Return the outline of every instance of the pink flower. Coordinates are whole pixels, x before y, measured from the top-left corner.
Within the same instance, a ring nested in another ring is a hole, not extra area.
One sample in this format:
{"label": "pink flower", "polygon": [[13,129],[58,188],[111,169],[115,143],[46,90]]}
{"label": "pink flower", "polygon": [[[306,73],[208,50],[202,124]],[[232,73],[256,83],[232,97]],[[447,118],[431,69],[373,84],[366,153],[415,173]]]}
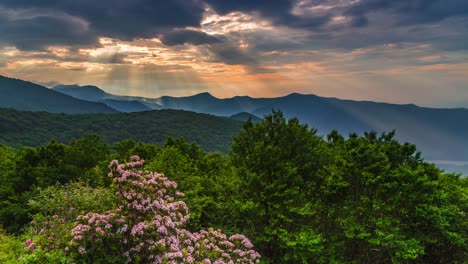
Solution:
{"label": "pink flower", "polygon": [[252,249],[253,245],[245,236],[238,234],[234,235],[229,238],[219,230],[211,229],[193,233],[182,227],[189,218],[187,205],[182,201],[176,201],[185,194],[177,191],[177,184],[161,174],[145,171],[141,169],[144,163],[138,156],[132,156],[129,163],[120,164],[115,160],[110,163],[109,167],[111,171],[109,175],[117,186],[118,190],[115,194],[120,197],[119,202],[113,210],[103,214],[94,213],[90,212],[77,218],[79,224],[72,229],[72,237],[71,245],[78,248],[80,254],[86,254],[86,247],[93,248],[102,244],[94,242],[108,239],[109,243],[115,243],[120,245],[119,250],[107,253],[121,255],[128,263],[137,257],[145,263],[252,263],[260,260],[260,255]]}
{"label": "pink flower", "polygon": [[79,246],[78,251],[80,254],[85,254],[86,253],[86,249],[82,247],[80,247]]}

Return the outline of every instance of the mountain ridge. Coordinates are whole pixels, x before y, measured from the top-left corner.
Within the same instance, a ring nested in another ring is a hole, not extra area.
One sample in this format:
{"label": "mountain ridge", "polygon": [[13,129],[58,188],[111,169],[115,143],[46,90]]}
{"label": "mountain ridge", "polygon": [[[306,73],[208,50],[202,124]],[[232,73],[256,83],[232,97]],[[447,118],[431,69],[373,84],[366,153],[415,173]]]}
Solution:
{"label": "mountain ridge", "polygon": [[[461,143],[468,138],[468,117],[468,108],[434,108],[412,104],[396,104],[385,102],[377,102],[365,100],[360,101],[333,97],[323,97],[311,94],[292,93],[282,97],[266,98],[253,98],[249,96],[237,96],[229,98],[217,98],[206,91],[195,95],[179,97],[167,96],[156,98],[145,98],[146,102],[155,103],[163,109],[176,109],[229,117],[243,112],[251,114],[260,118],[274,110],[281,110],[287,118],[297,117],[300,121],[318,130],[318,134],[325,135],[332,130],[337,130],[343,134],[356,133],[361,134],[367,131],[388,132],[396,129],[399,140],[415,143],[429,159],[457,159],[468,160],[468,150],[464,150]],[[440,142],[443,148],[435,146],[434,142]]]}
{"label": "mountain ridge", "polygon": [[[114,105],[121,112],[148,111],[147,107],[153,109],[175,109],[228,117],[241,113],[245,113],[262,118],[273,110],[281,110],[287,118],[297,117],[301,122],[317,129],[319,134],[325,136],[333,129],[345,135],[352,133],[362,134],[367,131],[388,132],[396,129],[398,139],[401,141],[414,143],[421,149],[428,159],[439,160],[468,160],[468,149],[463,147],[468,137],[468,108],[434,108],[418,106],[414,104],[394,104],[383,102],[346,100],[330,97],[322,97],[312,94],[292,93],[284,97],[270,98],[254,98],[247,96],[239,96],[228,98],[217,98],[207,92],[196,94],[191,96],[177,97],[165,96],[157,98],[150,98],[112,95],[106,92],[98,92],[102,96],[98,98],[83,98],[85,99],[100,100],[96,102],[119,103],[121,108]],[[76,93],[80,88],[72,90]],[[109,100],[121,100],[122,102]],[[87,94],[82,92],[82,96]]]}
{"label": "mountain ridge", "polygon": [[34,83],[18,79],[6,77],[0,75],[0,107],[7,108],[13,108],[21,110],[44,111],[55,113],[113,113],[117,112],[116,110],[111,108],[104,104],[96,102],[92,102],[78,99]]}

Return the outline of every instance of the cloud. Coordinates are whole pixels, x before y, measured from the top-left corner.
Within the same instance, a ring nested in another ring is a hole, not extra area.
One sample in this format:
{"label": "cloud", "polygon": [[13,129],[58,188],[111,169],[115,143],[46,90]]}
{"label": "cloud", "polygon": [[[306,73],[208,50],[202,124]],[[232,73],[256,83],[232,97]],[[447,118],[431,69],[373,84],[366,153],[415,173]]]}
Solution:
{"label": "cloud", "polygon": [[136,38],[153,36],[162,29],[167,28],[179,27],[198,26],[203,14],[203,6],[196,1],[188,0],[159,1],[147,0],[102,0],[98,1],[90,0],[43,0],[39,1],[33,0],[3,0],[2,5],[13,8],[32,8],[38,11],[51,10],[64,13],[81,18],[89,22],[91,27],[100,35],[127,40]]}
{"label": "cloud", "polygon": [[234,46],[230,45],[215,45],[210,47],[210,52],[213,56],[212,59],[213,61],[222,62],[229,65],[252,65],[256,64],[256,60],[245,52]]}
{"label": "cloud", "polygon": [[[375,86],[387,78],[397,78],[403,69],[444,63],[455,65],[465,61],[468,50],[468,20],[466,0],[231,0],[99,0],[0,0],[0,67],[6,72],[23,74],[46,81],[53,80],[55,75],[59,81],[76,82],[94,78],[102,83],[111,83],[121,94],[131,86],[142,88],[145,94],[151,94],[153,86],[163,91],[182,90],[189,85],[191,79],[198,78],[195,90],[202,87],[203,81],[229,87],[229,81],[245,88],[255,76],[283,76],[297,87],[336,87],[335,91],[347,86],[338,82],[352,75],[357,88],[371,71],[376,77],[366,85]],[[265,82],[265,89],[280,89],[280,82],[258,78],[258,83]],[[410,84],[401,86],[406,88],[418,84],[408,77],[403,81]],[[447,85],[459,85],[441,74]],[[362,90],[350,87],[349,94]],[[440,71],[454,73],[454,68],[446,69]],[[433,76],[429,74],[418,74],[420,78]]]}
{"label": "cloud", "polygon": [[183,29],[185,30],[174,30],[169,32],[162,35],[160,39],[163,44],[169,46],[181,45],[186,44],[198,45],[209,44],[219,43],[222,41],[216,37],[200,31],[193,30],[189,30]]}
{"label": "cloud", "polygon": [[362,0],[348,9],[345,13],[354,16],[361,16],[375,12],[380,12],[384,11],[393,13],[400,17],[399,25],[408,25],[441,21],[447,18],[455,16],[466,16],[468,13],[468,6],[465,0]]}
{"label": "cloud", "polygon": [[[87,61],[92,62],[107,64],[120,64],[129,63],[124,60],[129,56],[127,54],[123,53],[113,53],[111,54],[103,54],[95,57],[87,58]],[[82,58],[83,61],[86,61],[84,60],[86,59]]]}
{"label": "cloud", "polygon": [[[98,1],[86,0],[77,1],[73,0],[2,0],[0,7],[4,12],[0,14],[1,29],[2,34],[0,38],[3,43],[12,44],[21,49],[38,49],[50,45],[97,44],[97,37],[101,36],[125,40],[131,40],[139,38],[150,38],[174,28],[199,27],[204,11],[203,6],[198,1],[184,0],[164,1],[142,0],[102,0]],[[89,26],[89,30],[81,30],[72,18],[77,18],[85,22]],[[26,13],[28,17],[17,19],[12,16],[22,12]]]}
{"label": "cloud", "polygon": [[302,28],[317,29],[324,25],[331,20],[333,14],[329,13],[314,14],[307,16],[299,16],[292,13],[293,8],[299,2],[292,0],[277,0],[273,1],[269,0],[258,0],[254,1],[246,0],[235,1],[213,0],[205,0],[218,14],[226,14],[237,11],[244,12],[256,12],[266,18],[270,19],[275,25],[283,25],[296,28]]}
{"label": "cloud", "polygon": [[[244,27],[248,34],[258,33],[261,29],[252,28],[253,23],[244,24],[245,17],[239,16],[236,28],[222,27],[222,31],[216,33],[210,32],[203,32],[201,23],[209,11],[233,19],[232,13],[249,14],[254,17],[268,20],[273,28],[280,29],[287,35],[291,31],[303,30],[301,39],[310,38],[303,41],[288,41],[292,46],[283,45],[288,42],[278,36],[256,46],[283,46],[288,49],[304,48],[337,48],[352,49],[385,43],[433,41],[435,45],[445,49],[462,49],[467,46],[460,44],[467,39],[467,24],[458,27],[458,38],[453,33],[450,37],[428,40],[428,36],[408,31],[417,27],[424,27],[433,23],[466,18],[468,14],[468,7],[465,0],[368,0],[355,1],[337,0],[238,0],[234,1],[218,0],[175,0],[171,1],[137,0],[40,0],[2,0],[0,7],[0,45],[11,45],[24,50],[36,50],[56,45],[67,46],[99,45],[98,38],[104,37],[125,41],[131,41],[137,39],[149,39],[158,36],[164,44],[170,46],[215,44],[227,40],[222,36],[230,30],[236,30]],[[444,28],[446,30],[454,33],[454,29]]]}
{"label": "cloud", "polygon": [[23,50],[40,50],[52,45],[75,46],[84,46],[95,45],[97,42],[97,37],[93,31],[89,29],[81,22],[66,16],[40,16],[12,18],[3,16],[0,22],[0,44],[13,46]]}

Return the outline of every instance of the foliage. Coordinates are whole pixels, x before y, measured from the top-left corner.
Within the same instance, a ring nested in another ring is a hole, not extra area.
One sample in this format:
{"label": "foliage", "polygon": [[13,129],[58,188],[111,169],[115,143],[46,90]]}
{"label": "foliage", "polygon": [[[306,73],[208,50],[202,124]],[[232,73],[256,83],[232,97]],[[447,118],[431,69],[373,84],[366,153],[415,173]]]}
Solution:
{"label": "foliage", "polygon": [[11,264],[17,263],[20,258],[24,253],[24,249],[22,248],[26,245],[19,239],[9,235],[5,234],[2,228],[0,226],[0,263]]}
{"label": "foliage", "polygon": [[241,180],[239,202],[233,210],[237,211],[237,219],[244,221],[239,225],[240,231],[253,238],[263,256],[274,263],[349,263],[424,262],[434,260],[439,263],[462,263],[466,253],[466,180],[454,175],[445,175],[433,165],[423,161],[415,146],[407,143],[401,144],[394,139],[394,132],[379,136],[374,132],[365,133],[362,137],[352,133],[347,140],[335,131],[331,133],[326,141],[315,135],[315,131],[299,124],[297,119],[286,120],[280,112],[274,112],[258,124],[246,122],[242,131],[234,137],[230,157]]}
{"label": "foliage", "polygon": [[[326,162],[327,152],[325,142],[305,125],[301,125],[297,119],[286,120],[280,112],[273,112],[273,114],[265,117],[264,122],[255,124],[249,121],[244,124],[244,129],[234,137],[230,154],[232,162],[241,178],[241,195],[238,208],[239,216],[243,215],[243,232],[254,238],[255,243],[265,257],[286,262],[296,263],[300,262],[309,263],[317,251],[317,247],[311,252],[307,252],[308,248],[320,241],[320,235],[311,230],[310,225],[315,214],[314,200],[317,196],[316,186],[320,179],[320,164]],[[294,252],[302,247],[306,252]]]}
{"label": "foliage", "polygon": [[185,193],[184,200],[191,209],[190,214],[191,220],[187,226],[192,230],[197,230],[203,228],[216,227],[230,230],[232,234],[237,231],[229,225],[222,224],[230,221],[230,201],[236,198],[234,185],[237,184],[236,178],[232,175],[233,169],[227,158],[216,153],[206,153],[200,147],[193,144],[189,144],[180,139],[169,138],[165,144],[165,148],[157,155],[153,158],[147,167],[152,171],[164,171],[166,175],[178,183],[178,189]]}
{"label": "foliage", "polygon": [[[293,119],[286,120],[280,112],[274,112],[259,123],[246,122],[243,129],[235,136],[229,154],[209,153],[199,146],[179,138],[168,138],[162,146],[146,143],[134,137],[108,146],[107,140],[95,135],[86,135],[67,144],[55,141],[36,147],[13,148],[0,146],[0,224],[6,229],[0,233],[0,263],[70,263],[74,257],[77,262],[126,262],[127,256],[103,253],[109,250],[113,252],[128,252],[136,263],[150,256],[148,243],[144,242],[146,253],[137,255],[130,248],[135,248],[149,236],[163,236],[147,224],[156,218],[154,213],[127,206],[132,201],[114,193],[120,188],[126,193],[130,193],[134,187],[152,201],[157,198],[171,204],[181,202],[172,183],[178,182],[177,190],[185,194],[183,200],[190,209],[190,213],[180,206],[182,216],[191,220],[178,227],[166,228],[169,238],[171,233],[180,241],[177,248],[185,258],[196,245],[200,258],[218,259],[222,251],[231,252],[226,241],[246,250],[243,237],[231,236],[240,232],[252,239],[264,263],[465,263],[467,258],[467,178],[460,175],[444,173],[434,165],[424,161],[413,144],[397,142],[394,132],[380,134],[369,132],[362,135],[352,134],[345,137],[334,131],[325,138],[317,136],[315,131]],[[107,176],[111,160],[124,160],[133,154],[141,155],[148,162],[140,167],[128,168],[140,180],[158,179],[157,185],[141,188],[128,181],[117,183]],[[68,244],[72,238],[71,230],[79,224],[75,218],[82,214],[80,224],[91,227],[82,234],[99,238],[81,245],[88,254],[79,254],[77,244],[72,248]],[[104,222],[85,223],[84,216],[89,220],[94,216],[110,223],[114,226],[107,231]],[[144,235],[131,236],[131,229],[136,226],[143,227]],[[157,193],[161,186],[170,196],[161,198]],[[158,257],[170,252],[169,248],[159,248]],[[153,208],[160,214],[170,216],[171,212]],[[116,231],[127,223],[127,231],[120,234]],[[220,251],[214,252],[211,242],[217,245]],[[166,176],[147,172],[163,171]],[[124,234],[128,244],[121,244]],[[143,205],[137,198],[135,205]],[[108,233],[101,234],[97,227]]]}
{"label": "foliage", "polygon": [[78,216],[79,224],[72,229],[72,237],[71,244],[77,251],[75,255],[77,259],[89,263],[193,263],[197,262],[212,263],[225,263],[229,262],[248,263],[253,263],[260,258],[259,254],[252,250],[253,246],[248,239],[241,235],[232,235],[229,240],[219,231],[211,230],[192,233],[182,227],[188,219],[188,208],[183,201],[177,199],[185,194],[176,191],[176,184],[163,175],[141,170],[144,161],[134,155],[129,163],[119,165],[115,159],[110,165],[111,171],[109,175],[116,185],[119,200],[117,205],[114,209],[103,214],[90,212],[84,215]]}
{"label": "foliage", "polygon": [[115,202],[115,197],[111,189],[107,188],[91,188],[88,184],[81,182],[76,182],[66,185],[56,185],[40,190],[34,198],[30,200],[28,204],[32,211],[36,212],[24,235],[35,244],[34,249],[51,250],[63,250],[67,245],[71,237],[70,231],[73,226],[78,216],[92,210],[100,212],[104,212],[111,209]]}
{"label": "foliage", "polygon": [[92,185],[97,185],[102,181],[100,177],[91,178],[93,171],[99,163],[109,155],[109,148],[97,135],[87,135],[71,142],[70,146],[54,141],[49,142],[47,145],[36,148],[22,148],[16,153],[6,149],[0,152],[9,157],[0,165],[6,168],[0,173],[0,203],[3,205],[0,210],[0,224],[3,224],[8,231],[18,231],[22,226],[30,221],[34,211],[27,206],[29,200],[37,194],[38,188],[45,188],[57,184],[65,184],[81,179],[90,181]]}
{"label": "foliage", "polygon": [[45,144],[53,139],[62,143],[70,143],[71,140],[79,138],[87,134],[97,134],[104,142],[111,144],[130,139],[155,144],[161,144],[169,137],[182,137],[189,142],[195,142],[207,151],[216,151],[225,153],[229,147],[232,134],[238,132],[242,126],[241,122],[228,118],[177,110],[164,110],[133,113],[99,114],[83,114],[75,115],[55,114],[43,112],[29,112],[0,108],[0,144],[7,144],[14,147],[18,145],[27,146],[37,146]]}
{"label": "foliage", "polygon": [[[344,261],[363,263],[379,263],[391,261],[398,263],[410,261],[415,262],[455,263],[462,261],[465,250],[466,225],[463,225],[467,199],[462,194],[461,187],[446,193],[456,194],[457,198],[451,201],[446,198],[445,188],[453,188],[465,180],[455,175],[444,175],[434,165],[426,163],[422,160],[414,145],[398,143],[394,138],[394,132],[378,136],[375,132],[367,133],[362,137],[353,134],[346,140],[335,132],[329,135],[329,147],[336,152],[332,170],[326,176],[320,201],[323,205],[319,207],[322,220],[316,228],[328,238],[325,247],[333,249],[329,252],[335,256],[341,253]],[[437,248],[437,254],[432,255],[432,248]]]}

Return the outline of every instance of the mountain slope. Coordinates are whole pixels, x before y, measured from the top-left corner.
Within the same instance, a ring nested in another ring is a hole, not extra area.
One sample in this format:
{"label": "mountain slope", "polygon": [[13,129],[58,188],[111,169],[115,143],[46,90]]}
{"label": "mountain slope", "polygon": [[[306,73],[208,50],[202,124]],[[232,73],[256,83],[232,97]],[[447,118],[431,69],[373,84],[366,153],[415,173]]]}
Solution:
{"label": "mountain slope", "polygon": [[83,100],[97,102],[107,98],[108,94],[99,88],[95,86],[87,85],[88,86],[68,85],[60,85],[52,88],[52,90]]}
{"label": "mountain slope", "polygon": [[243,121],[243,122],[248,120],[250,119],[253,123],[261,122],[264,120],[260,118],[259,117],[254,115],[247,112],[243,112],[233,115],[231,115],[230,118],[236,120]]}
{"label": "mountain slope", "polygon": [[123,96],[110,94],[104,91],[98,87],[90,85],[83,86],[75,85],[59,85],[52,88],[52,90],[74,97],[80,99],[95,102],[101,102],[121,112],[135,112],[151,110],[158,110],[162,108],[161,106],[155,103],[153,99],[143,98],[144,97]]}
{"label": "mountain slope", "polygon": [[103,103],[114,109],[115,109],[120,112],[136,112],[147,111],[154,110],[139,101],[134,100],[132,101],[126,101],[111,99],[106,99],[101,101]]}
{"label": "mountain slope", "polygon": [[371,130],[379,132],[388,132],[396,129],[398,139],[405,142],[407,141],[416,144],[426,158],[437,160],[468,160],[468,149],[464,147],[467,143],[468,133],[468,109],[441,109],[420,107],[413,105],[401,105],[382,103],[345,100],[319,97],[312,95],[304,95],[294,94],[283,98],[270,107],[265,107],[255,110],[254,115],[262,116],[271,112],[271,108],[281,109],[287,117],[295,117],[315,128],[323,135],[327,134],[330,130],[335,129],[345,134],[353,132],[360,133]]}
{"label": "mountain slope", "polygon": [[20,145],[35,146],[44,144],[53,139],[66,143],[85,134],[94,133],[100,135],[108,144],[130,138],[150,143],[163,143],[167,137],[183,137],[189,142],[195,142],[208,151],[226,152],[230,145],[232,134],[238,132],[243,123],[229,118],[178,110],[164,110],[133,113],[101,114],[87,114],[73,115],[55,114],[43,112],[29,112],[10,109],[0,109],[0,144],[12,146]]}
{"label": "mountain slope", "polygon": [[159,98],[153,99],[156,102],[164,109],[178,109],[203,113],[208,113],[223,116],[231,116],[243,112],[247,112],[251,113],[261,107],[274,103],[278,98],[253,98],[246,96],[237,97],[222,99],[217,98],[208,93],[201,93],[192,96],[182,97],[178,97],[164,96]]}
{"label": "mountain slope", "polygon": [[247,96],[219,99],[207,93],[180,98],[167,96],[156,99],[163,108],[175,108],[218,115],[229,116],[235,115],[241,112],[247,112],[260,118],[274,110],[280,110],[289,118],[296,117],[302,122],[318,130],[319,134],[326,135],[332,130],[337,130],[341,133],[346,135],[354,132],[360,134],[366,131],[374,130],[378,132],[389,132],[396,129],[398,139],[403,142],[410,142],[416,144],[426,158],[437,160],[468,160],[468,148],[464,147],[467,143],[468,133],[468,109],[445,109],[421,107],[413,105],[401,105],[385,103],[345,100],[321,97],[315,95],[291,94],[287,96],[276,98],[252,98]]}
{"label": "mountain slope", "polygon": [[109,113],[118,112],[104,104],[80,100],[49,89],[45,87],[29,82],[0,76],[0,107],[7,108],[13,108],[21,110],[40,111],[44,111],[56,113]]}
{"label": "mountain slope", "polygon": [[[222,116],[232,116],[244,112],[260,117],[270,113],[274,110],[280,110],[289,118],[296,117],[302,122],[318,130],[319,134],[325,135],[334,129],[345,135],[355,132],[361,134],[366,131],[374,130],[380,132],[388,132],[396,129],[398,139],[416,144],[426,158],[434,160],[461,160],[468,161],[468,151],[466,147],[468,135],[468,109],[441,109],[421,107],[413,105],[402,105],[362,101],[343,100],[335,98],[327,98],[314,95],[292,94],[283,97],[273,98],[253,98],[246,96],[239,96],[223,99],[217,98],[208,93],[203,93],[191,96],[181,97],[165,96],[153,99],[140,97],[120,96],[109,94],[96,87],[86,86],[76,86],[69,89],[61,90],[87,100],[93,99],[101,101],[106,99],[129,101],[133,100],[153,109],[178,109]],[[139,111],[145,108],[138,107],[125,109],[111,105],[123,111]],[[121,104],[130,104],[126,103],[113,102]]]}

